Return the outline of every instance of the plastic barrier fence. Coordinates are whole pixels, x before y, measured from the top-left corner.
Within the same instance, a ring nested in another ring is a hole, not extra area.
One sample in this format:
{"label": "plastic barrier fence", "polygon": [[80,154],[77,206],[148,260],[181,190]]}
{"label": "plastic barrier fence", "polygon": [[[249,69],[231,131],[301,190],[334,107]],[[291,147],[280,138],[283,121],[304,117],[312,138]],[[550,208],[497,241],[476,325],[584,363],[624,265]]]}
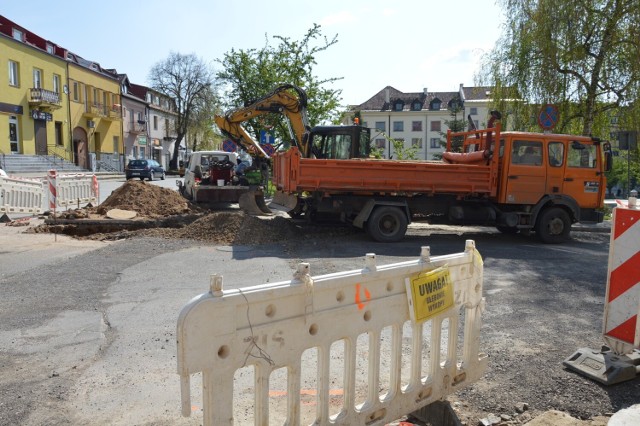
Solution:
{"label": "plastic barrier fence", "polygon": [[628,203],[623,203],[613,210],[612,230],[609,257],[608,276],[603,327],[604,339],[614,352],[621,354],[629,354],[634,348],[640,348],[640,323],[639,319],[640,309],[640,208],[635,197],[630,197]]}
{"label": "plastic barrier fence", "polygon": [[0,176],[0,213],[25,213],[38,214],[43,213],[44,209],[45,190],[42,181]]}
{"label": "plastic barrier fence", "polygon": [[57,175],[56,180],[55,202],[58,207],[70,208],[82,204],[91,203],[96,205],[98,200],[98,193],[95,175],[75,174],[70,175]]}
{"label": "plastic barrier fence", "polygon": [[181,310],[177,327],[177,367],[181,378],[182,412],[185,417],[199,407],[191,402],[191,376],[201,372],[203,425],[255,424],[307,424],[382,425],[429,404],[479,379],[486,369],[487,357],[479,351],[481,322],[484,300],[482,296],[483,263],[473,241],[468,240],[463,253],[432,257],[428,247],[424,247],[418,260],[381,266],[376,265],[374,254],[367,254],[364,269],[311,277],[309,264],[301,263],[291,281],[223,291],[222,276],[213,275],[209,292],[194,298]]}

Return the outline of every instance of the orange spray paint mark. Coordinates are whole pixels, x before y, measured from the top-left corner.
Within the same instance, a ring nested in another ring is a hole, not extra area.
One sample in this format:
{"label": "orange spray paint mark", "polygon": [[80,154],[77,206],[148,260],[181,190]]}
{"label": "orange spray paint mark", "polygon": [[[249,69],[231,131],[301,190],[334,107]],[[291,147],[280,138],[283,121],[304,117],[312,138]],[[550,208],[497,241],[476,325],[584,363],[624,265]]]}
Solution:
{"label": "orange spray paint mark", "polygon": [[359,311],[365,308],[366,304],[370,301],[371,297],[369,290],[366,287],[362,286],[363,291],[365,299],[363,302],[361,299],[361,284],[357,282],[356,287],[355,302],[358,307]]}

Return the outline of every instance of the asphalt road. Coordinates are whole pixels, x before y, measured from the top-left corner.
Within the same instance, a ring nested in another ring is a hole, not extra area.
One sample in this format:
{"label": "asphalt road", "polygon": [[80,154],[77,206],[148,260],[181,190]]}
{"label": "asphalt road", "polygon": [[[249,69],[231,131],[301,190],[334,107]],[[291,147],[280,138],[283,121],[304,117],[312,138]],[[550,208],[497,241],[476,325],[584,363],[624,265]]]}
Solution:
{"label": "asphalt road", "polygon": [[[584,418],[613,411],[640,401],[640,384],[638,379],[608,390],[565,370],[560,362],[579,347],[599,348],[608,256],[608,235],[603,233],[576,233],[570,243],[558,246],[542,245],[528,238],[500,234],[491,229],[412,227],[406,239],[396,244],[373,243],[363,234],[351,234],[320,241],[303,238],[285,243],[250,247],[219,247],[190,241],[141,238],[108,243],[75,240],[49,234],[21,234],[22,228],[0,227],[0,424],[51,425],[128,424],[201,424],[200,406],[194,405],[192,418],[180,416],[180,390],[176,366],[175,330],[179,311],[191,298],[208,290],[210,273],[224,274],[225,289],[290,279],[298,262],[310,262],[312,275],[362,268],[365,253],[376,252],[378,265],[417,258],[421,246],[430,245],[432,256],[463,251],[465,239],[473,239],[485,262],[484,293],[487,300],[481,345],[490,357],[490,368],[481,382],[452,396],[476,420],[485,413],[511,412],[514,401],[528,402],[533,413],[559,408]],[[101,198],[106,196],[122,182],[101,183]],[[154,183],[171,187],[174,179]],[[192,391],[198,399],[197,380]]]}

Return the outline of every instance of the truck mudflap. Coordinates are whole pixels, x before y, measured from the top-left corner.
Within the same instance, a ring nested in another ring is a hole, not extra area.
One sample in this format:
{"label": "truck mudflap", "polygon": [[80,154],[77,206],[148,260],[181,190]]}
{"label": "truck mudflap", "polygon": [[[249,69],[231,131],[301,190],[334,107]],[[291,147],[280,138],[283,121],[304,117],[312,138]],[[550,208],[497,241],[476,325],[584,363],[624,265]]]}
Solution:
{"label": "truck mudflap", "polygon": [[259,215],[271,214],[272,212],[266,204],[263,191],[260,189],[251,189],[241,194],[238,200],[239,207],[247,214],[261,216]]}

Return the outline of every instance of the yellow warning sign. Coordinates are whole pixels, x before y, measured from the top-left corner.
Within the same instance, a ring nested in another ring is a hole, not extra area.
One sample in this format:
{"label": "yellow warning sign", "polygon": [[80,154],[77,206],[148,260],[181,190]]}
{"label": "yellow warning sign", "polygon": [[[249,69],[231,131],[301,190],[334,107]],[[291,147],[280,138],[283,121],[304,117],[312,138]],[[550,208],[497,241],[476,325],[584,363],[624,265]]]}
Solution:
{"label": "yellow warning sign", "polygon": [[416,322],[422,322],[452,307],[454,303],[453,296],[453,284],[451,281],[450,275],[447,265],[439,268],[407,278],[405,280],[410,311],[412,319]]}

